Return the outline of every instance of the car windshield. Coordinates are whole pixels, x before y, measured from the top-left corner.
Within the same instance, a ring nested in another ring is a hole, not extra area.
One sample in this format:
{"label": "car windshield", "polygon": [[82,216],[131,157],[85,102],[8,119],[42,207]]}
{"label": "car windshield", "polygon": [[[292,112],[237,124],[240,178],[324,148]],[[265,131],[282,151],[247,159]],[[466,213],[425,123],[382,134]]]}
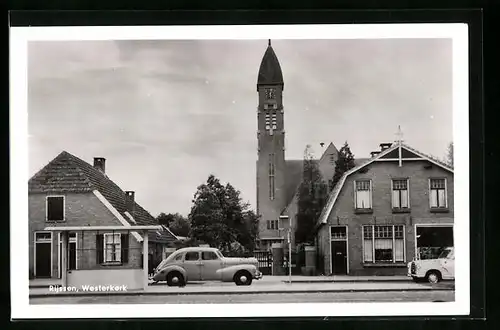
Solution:
{"label": "car windshield", "polygon": [[452,250],[450,249],[446,249],[442,251],[438,258],[440,259],[444,259],[448,257],[451,253]]}
{"label": "car windshield", "polygon": [[224,256],[220,250],[217,249],[213,251],[217,254],[217,256],[220,258],[224,258]]}

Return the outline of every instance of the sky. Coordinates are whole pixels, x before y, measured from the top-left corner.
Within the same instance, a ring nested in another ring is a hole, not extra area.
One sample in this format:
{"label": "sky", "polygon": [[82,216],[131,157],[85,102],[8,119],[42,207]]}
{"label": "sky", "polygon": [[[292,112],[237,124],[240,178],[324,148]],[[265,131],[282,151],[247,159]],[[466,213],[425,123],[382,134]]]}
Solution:
{"label": "sky", "polygon": [[[33,175],[64,150],[92,164],[94,157],[106,157],[106,174],[124,190],[135,190],[137,202],[155,216],[162,212],[188,214],[198,185],[204,183],[210,174],[232,184],[254,208],[256,199],[257,119],[257,97],[256,84],[259,65],[267,46],[268,40],[106,40],[102,41],[31,41],[28,47],[28,89],[29,177]],[[273,40],[272,45],[280,62],[285,83],[284,100],[287,159],[302,159],[305,147],[309,144],[318,158],[322,152],[321,143],[334,143],[338,149],[347,141],[356,158],[366,158],[384,142],[394,142],[399,125],[406,143],[422,152],[443,158],[452,139],[452,39],[332,39],[328,40]]]}

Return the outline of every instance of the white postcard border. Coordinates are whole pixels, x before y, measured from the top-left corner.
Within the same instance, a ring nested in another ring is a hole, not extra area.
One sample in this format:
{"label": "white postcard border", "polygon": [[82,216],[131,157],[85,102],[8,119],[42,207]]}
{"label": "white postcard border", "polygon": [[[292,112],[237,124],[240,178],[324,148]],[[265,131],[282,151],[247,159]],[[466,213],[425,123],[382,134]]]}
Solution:
{"label": "white postcard border", "polygon": [[[440,315],[468,315],[470,308],[469,240],[469,146],[468,133],[469,129],[468,114],[469,108],[468,91],[468,25],[455,24],[377,24],[355,25],[305,25],[189,26],[41,27],[15,27],[10,29],[10,132],[11,136],[10,155],[10,196],[11,278],[12,318],[107,318],[170,317],[182,318],[201,317],[245,317],[258,316],[263,317],[296,316],[393,316]],[[164,304],[106,305],[106,309],[101,305],[29,305],[28,255],[28,200],[27,183],[28,179],[27,45],[28,41],[82,40],[203,39],[370,39],[393,38],[453,38],[453,131],[455,166],[455,223],[454,237],[456,253],[456,289],[454,302],[430,303],[312,303],[290,304],[205,304],[196,309],[196,314],[184,304]]]}

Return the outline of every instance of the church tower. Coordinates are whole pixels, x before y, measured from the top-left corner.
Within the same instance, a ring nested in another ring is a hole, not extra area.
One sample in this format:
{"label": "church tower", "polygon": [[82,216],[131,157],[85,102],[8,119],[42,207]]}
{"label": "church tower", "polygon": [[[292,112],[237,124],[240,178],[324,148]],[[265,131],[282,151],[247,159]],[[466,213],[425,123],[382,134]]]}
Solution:
{"label": "church tower", "polygon": [[260,217],[259,232],[260,248],[269,248],[271,243],[283,241],[285,232],[277,230],[286,224],[279,224],[279,216],[286,205],[285,178],[285,140],[283,97],[284,83],[280,65],[269,39],[269,44],[263,56],[258,75],[257,85],[258,99],[258,109],[257,113],[258,127],[257,137],[258,141],[257,182],[257,213]]}

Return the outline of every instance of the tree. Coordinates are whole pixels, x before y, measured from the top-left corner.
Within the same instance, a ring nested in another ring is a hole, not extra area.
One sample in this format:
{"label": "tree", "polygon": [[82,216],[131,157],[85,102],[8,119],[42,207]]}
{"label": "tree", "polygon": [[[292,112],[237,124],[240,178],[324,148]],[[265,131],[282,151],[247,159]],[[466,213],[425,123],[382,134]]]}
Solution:
{"label": "tree", "polygon": [[191,238],[203,241],[212,246],[226,251],[230,250],[232,243],[238,242],[249,250],[253,250],[257,233],[258,218],[249,208],[249,203],[243,203],[238,190],[228,183],[224,186],[214,175],[210,175],[206,183],[198,186],[197,191],[194,196],[192,209],[188,217],[191,225]]}
{"label": "tree", "polygon": [[330,183],[329,187],[330,191],[333,190],[336,185],[344,173],[355,167],[354,156],[351,151],[347,141],[346,141],[340,150],[339,149],[338,158],[335,163],[335,170],[334,175]]}
{"label": "tree", "polygon": [[318,218],[324,206],[328,189],[326,184],[323,180],[317,161],[313,158],[313,153],[310,146],[308,145],[305,150],[304,155],[302,183],[299,186],[297,222],[297,226],[295,234],[295,239],[296,243],[312,243],[314,240],[314,228]]}
{"label": "tree", "polygon": [[451,141],[448,145],[447,152],[446,156],[445,161],[449,166],[453,167],[454,163],[454,143],[452,142]]}
{"label": "tree", "polygon": [[170,229],[175,235],[185,237],[189,236],[190,230],[190,226],[189,222],[187,218],[178,213],[172,214],[173,213],[166,214],[162,212],[156,218],[159,224],[164,225]]}

